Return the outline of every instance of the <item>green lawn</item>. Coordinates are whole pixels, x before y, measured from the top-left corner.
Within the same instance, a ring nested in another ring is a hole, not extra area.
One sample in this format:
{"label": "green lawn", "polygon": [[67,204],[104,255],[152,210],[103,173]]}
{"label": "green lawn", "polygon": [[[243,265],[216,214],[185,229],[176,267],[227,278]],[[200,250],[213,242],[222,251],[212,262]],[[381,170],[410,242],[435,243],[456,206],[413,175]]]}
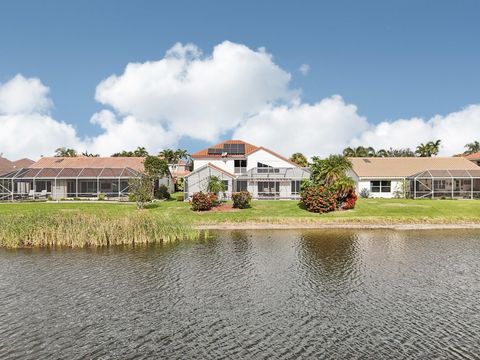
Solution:
{"label": "green lawn", "polygon": [[[417,200],[389,199],[359,199],[355,210],[341,211],[325,214],[314,214],[301,209],[296,201],[253,201],[250,209],[239,210],[232,212],[220,212],[212,211],[199,213],[191,211],[188,203],[178,202],[174,200],[158,202],[145,211],[162,213],[199,224],[243,222],[273,222],[278,223],[323,222],[380,223],[419,223],[423,222],[440,223],[473,222],[480,223],[480,201],[448,200]],[[71,201],[58,203],[0,203],[0,216],[13,213],[28,213],[32,212],[53,213],[82,213],[105,214],[113,216],[127,215],[137,210],[133,204],[125,203],[83,203]]]}

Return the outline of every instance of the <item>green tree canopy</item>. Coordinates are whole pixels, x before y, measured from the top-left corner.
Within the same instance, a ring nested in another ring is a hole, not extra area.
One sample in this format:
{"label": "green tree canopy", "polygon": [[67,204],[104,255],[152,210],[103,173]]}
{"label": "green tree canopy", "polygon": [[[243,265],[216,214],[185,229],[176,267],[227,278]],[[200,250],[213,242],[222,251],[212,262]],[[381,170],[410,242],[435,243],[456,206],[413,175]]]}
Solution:
{"label": "green tree canopy", "polygon": [[480,152],[480,143],[479,141],[475,141],[471,143],[468,143],[464,146],[467,150],[462,154],[466,155],[469,155],[475,153]]}
{"label": "green tree canopy", "polygon": [[297,152],[291,155],[290,160],[299,166],[303,167],[307,167],[308,166],[308,162],[307,157],[303,154],[299,152]]}
{"label": "green tree canopy", "polygon": [[313,184],[318,184],[327,186],[327,187],[332,185],[337,181],[346,177],[347,172],[352,169],[352,164],[350,160],[346,157],[341,155],[330,155],[327,159],[322,159],[316,156],[312,158],[313,161],[310,167],[311,173],[311,180]]}
{"label": "green tree canopy", "polygon": [[77,157],[78,155],[76,150],[69,148],[64,147],[60,147],[60,148],[55,149],[55,157]]}

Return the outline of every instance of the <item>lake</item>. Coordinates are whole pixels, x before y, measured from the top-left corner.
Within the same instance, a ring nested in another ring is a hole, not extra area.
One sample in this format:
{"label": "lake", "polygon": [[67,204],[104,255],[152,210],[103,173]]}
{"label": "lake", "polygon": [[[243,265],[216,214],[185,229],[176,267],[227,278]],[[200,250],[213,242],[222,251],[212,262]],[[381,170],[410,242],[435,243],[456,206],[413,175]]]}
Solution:
{"label": "lake", "polygon": [[0,359],[85,359],[181,358],[186,359],[294,359],[298,358],[357,359],[399,359],[403,358],[472,359],[480,357],[480,231],[307,230],[214,231],[208,240],[142,247],[69,250],[40,249],[0,250]]}

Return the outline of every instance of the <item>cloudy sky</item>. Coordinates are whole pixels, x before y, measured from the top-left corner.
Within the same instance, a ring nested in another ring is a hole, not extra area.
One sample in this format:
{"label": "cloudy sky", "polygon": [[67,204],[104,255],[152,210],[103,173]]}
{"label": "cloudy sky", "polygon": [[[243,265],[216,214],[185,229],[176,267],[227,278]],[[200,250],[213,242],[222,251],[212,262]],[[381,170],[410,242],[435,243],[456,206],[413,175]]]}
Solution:
{"label": "cloudy sky", "polygon": [[15,1],[0,2],[0,153],[11,159],[52,154],[55,148],[63,146],[105,155],[143,145],[153,153],[167,147],[181,147],[193,151],[226,138],[237,138],[268,147],[286,155],[300,150],[309,156],[337,153],[347,146],[366,145],[378,148],[415,147],[419,142],[442,139],[441,155],[461,152],[465,143],[480,139],[480,48],[477,44],[480,37],[480,1],[419,2],[415,1],[307,1],[303,2],[269,1],[190,1],[161,2],[153,1],[41,1]]}

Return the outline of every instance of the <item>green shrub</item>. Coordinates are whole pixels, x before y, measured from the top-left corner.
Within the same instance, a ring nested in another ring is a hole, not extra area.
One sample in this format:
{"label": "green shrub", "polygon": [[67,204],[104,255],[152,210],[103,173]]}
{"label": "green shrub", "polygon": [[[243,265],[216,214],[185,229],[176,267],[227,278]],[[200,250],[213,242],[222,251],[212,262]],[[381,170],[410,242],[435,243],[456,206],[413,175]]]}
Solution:
{"label": "green shrub", "polygon": [[175,186],[177,191],[184,191],[184,178],[179,178],[181,177],[177,178]]}
{"label": "green shrub", "polygon": [[136,201],[136,197],[135,194],[131,193],[128,195],[128,201],[130,202],[134,202]]}
{"label": "green shrub", "polygon": [[180,202],[184,201],[184,196],[182,193],[181,195],[177,195],[176,198],[176,200]]}
{"label": "green shrub", "polygon": [[301,195],[301,203],[305,209],[311,212],[320,213],[324,213],[334,211],[336,208],[337,197],[335,192],[321,185],[312,185],[302,190]]}
{"label": "green shrub", "polygon": [[100,193],[98,196],[98,200],[103,201],[106,199],[106,195],[104,193]]}
{"label": "green shrub", "polygon": [[47,200],[50,201],[54,200],[53,199],[52,196],[48,196]]}
{"label": "green shrub", "polygon": [[170,199],[170,194],[166,185],[160,185],[158,189],[155,189],[154,194],[156,199]]}
{"label": "green shrub", "polygon": [[240,192],[236,192],[232,193],[233,207],[234,208],[244,209],[250,207],[250,202],[252,198],[251,194],[247,191],[242,191]]}
{"label": "green shrub", "polygon": [[197,192],[198,193],[194,193],[190,202],[192,210],[197,211],[207,211],[211,209],[215,204],[217,200],[217,196],[213,193],[209,193]]}
{"label": "green shrub", "polygon": [[370,196],[370,192],[367,188],[363,188],[360,192],[359,194],[361,198],[369,198]]}

